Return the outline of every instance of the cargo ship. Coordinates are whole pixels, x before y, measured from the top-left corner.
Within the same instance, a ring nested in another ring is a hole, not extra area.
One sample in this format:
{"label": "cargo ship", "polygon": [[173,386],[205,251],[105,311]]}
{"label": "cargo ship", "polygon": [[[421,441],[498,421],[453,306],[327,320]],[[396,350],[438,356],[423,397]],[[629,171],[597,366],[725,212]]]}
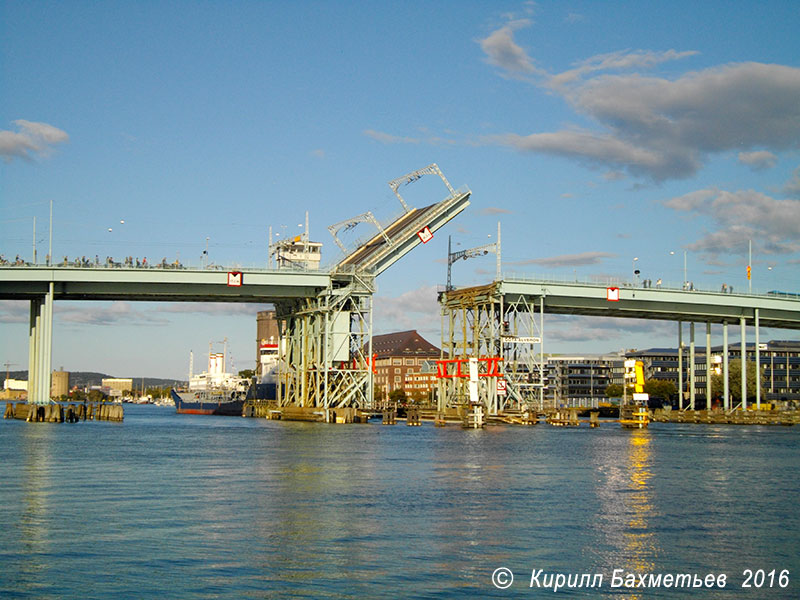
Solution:
{"label": "cargo ship", "polygon": [[227,337],[224,341],[224,351],[220,353],[213,353],[209,347],[208,370],[197,375],[192,374],[192,358],[190,358],[190,373],[188,390],[171,389],[171,396],[173,400],[178,414],[191,414],[241,416],[243,407],[250,384],[249,380],[226,372]]}
{"label": "cargo ship", "polygon": [[246,396],[245,392],[237,391],[217,390],[183,391],[183,392],[172,389],[171,394],[178,414],[220,415],[229,416],[241,416]]}

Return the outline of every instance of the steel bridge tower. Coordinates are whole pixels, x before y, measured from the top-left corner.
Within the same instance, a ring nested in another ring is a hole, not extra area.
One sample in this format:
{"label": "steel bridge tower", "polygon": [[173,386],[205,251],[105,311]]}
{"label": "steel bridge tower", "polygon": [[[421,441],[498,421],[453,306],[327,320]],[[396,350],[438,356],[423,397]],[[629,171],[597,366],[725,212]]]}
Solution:
{"label": "steel bridge tower", "polygon": [[[365,213],[328,227],[336,243],[347,255],[331,269],[329,286],[314,298],[286,299],[275,303],[280,335],[284,346],[281,352],[278,390],[281,407],[296,407],[315,412],[333,410],[341,408],[371,409],[375,407],[373,395],[372,310],[375,278],[417,245],[427,243],[435,232],[469,205],[470,190],[465,187],[453,189],[436,164],[432,164],[388,183],[402,205],[403,214],[387,225],[380,224],[371,213]],[[429,174],[439,176],[449,192],[444,200],[423,208],[411,208],[398,192],[399,188]],[[371,224],[377,231],[349,254],[337,234],[363,223]]]}
{"label": "steel bridge tower", "polygon": [[[502,281],[482,286],[447,290],[439,295],[442,320],[442,351],[445,360],[439,364],[478,358],[484,365],[479,376],[479,395],[490,415],[498,415],[510,410],[530,411],[543,409],[544,400],[543,337],[543,306],[531,303],[529,298],[519,295],[511,298],[502,293]],[[444,372],[444,364],[440,368],[438,411],[443,414],[450,407],[466,404],[469,400],[468,379]]]}

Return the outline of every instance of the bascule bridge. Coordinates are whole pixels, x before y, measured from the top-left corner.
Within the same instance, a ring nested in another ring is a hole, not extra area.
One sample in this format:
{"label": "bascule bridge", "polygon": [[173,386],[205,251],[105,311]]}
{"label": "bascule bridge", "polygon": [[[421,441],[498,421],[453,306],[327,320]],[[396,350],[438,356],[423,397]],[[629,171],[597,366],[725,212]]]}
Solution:
{"label": "bascule bridge", "polygon": [[[138,265],[62,263],[0,265],[0,299],[30,301],[29,342],[29,403],[43,405],[50,403],[53,307],[55,300],[274,303],[281,336],[286,341],[280,363],[278,394],[281,406],[291,406],[317,412],[338,407],[371,408],[373,401],[372,326],[372,307],[375,278],[419,244],[427,243],[440,228],[468,206],[471,193],[467,187],[454,189],[435,163],[388,182],[403,209],[399,217],[383,225],[369,212],[328,227],[336,242],[344,251],[344,257],[327,271],[313,270],[308,265],[319,261],[319,247],[307,239],[293,240],[301,250],[302,261],[294,261],[285,253],[277,254],[266,269],[185,268],[180,265]],[[400,194],[400,188],[429,174],[440,178],[448,191],[444,200],[419,208],[411,207]],[[349,252],[339,238],[340,231],[368,223],[376,230]]]}

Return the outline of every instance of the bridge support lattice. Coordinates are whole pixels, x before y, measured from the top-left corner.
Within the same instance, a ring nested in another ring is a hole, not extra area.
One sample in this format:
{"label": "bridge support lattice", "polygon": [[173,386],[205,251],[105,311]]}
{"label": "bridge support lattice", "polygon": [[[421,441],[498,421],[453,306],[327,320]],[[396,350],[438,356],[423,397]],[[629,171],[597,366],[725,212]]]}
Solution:
{"label": "bridge support lattice", "polygon": [[[448,290],[440,294],[439,300],[442,310],[442,346],[443,358],[449,360],[474,358],[495,360],[501,373],[497,376],[479,378],[478,393],[490,415],[497,415],[509,410],[541,409],[543,405],[544,378],[542,352],[543,336],[542,305],[524,296],[508,298],[502,293],[500,284],[497,282],[484,286]],[[438,391],[439,411],[444,412],[446,408],[469,403],[468,381],[461,377],[440,377]],[[503,382],[506,394],[502,393]]]}
{"label": "bridge support lattice", "polygon": [[280,337],[285,341],[280,356],[278,399],[280,405],[323,410],[342,407],[373,408],[373,366],[371,358],[372,322],[372,295],[374,291],[374,279],[361,275],[354,275],[343,282],[338,276],[332,280],[332,285],[314,298],[275,302]]}

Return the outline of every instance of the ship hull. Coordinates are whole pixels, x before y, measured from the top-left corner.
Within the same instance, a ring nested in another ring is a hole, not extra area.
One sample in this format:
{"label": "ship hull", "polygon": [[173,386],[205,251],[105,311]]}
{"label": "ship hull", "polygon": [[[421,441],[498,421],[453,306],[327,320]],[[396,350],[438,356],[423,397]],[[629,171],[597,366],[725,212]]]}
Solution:
{"label": "ship hull", "polygon": [[218,394],[213,394],[205,395],[197,393],[185,392],[170,391],[178,414],[212,415],[233,416],[241,416],[244,404],[244,397],[238,396],[232,398],[226,395]]}

